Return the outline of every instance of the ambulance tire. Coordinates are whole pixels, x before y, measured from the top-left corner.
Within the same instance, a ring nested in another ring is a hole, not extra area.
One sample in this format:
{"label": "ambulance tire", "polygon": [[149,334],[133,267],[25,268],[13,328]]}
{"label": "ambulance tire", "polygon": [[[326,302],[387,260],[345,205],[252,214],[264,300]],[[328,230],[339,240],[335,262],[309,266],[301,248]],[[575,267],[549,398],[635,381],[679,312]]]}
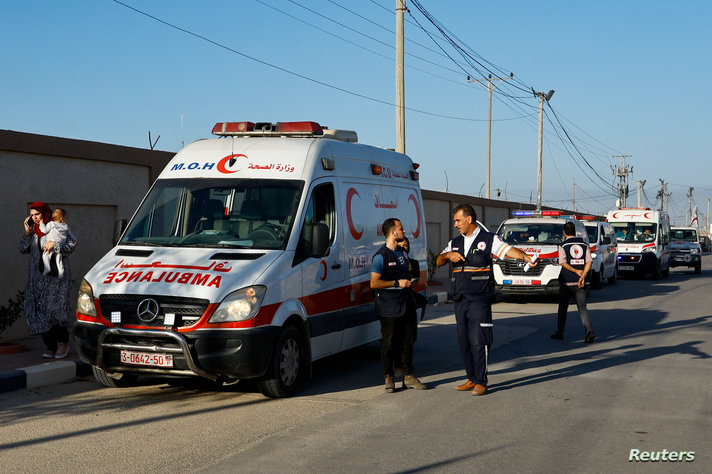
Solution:
{"label": "ambulance tire", "polygon": [[291,325],[284,328],[277,342],[267,375],[257,383],[263,395],[272,398],[285,398],[294,394],[306,371],[307,363],[306,359],[307,355],[305,340],[303,336],[297,328]]}
{"label": "ambulance tire", "polygon": [[668,278],[670,274],[670,267],[669,265],[666,269],[661,272],[663,277],[666,278]]}
{"label": "ambulance tire", "polygon": [[661,269],[659,264],[655,269],[652,274],[652,279],[655,280],[659,280],[661,277]]}
{"label": "ambulance tire", "polygon": [[116,378],[109,376],[104,370],[92,365],[92,369],[95,380],[100,384],[106,387],[115,388],[122,388],[135,386],[138,379],[138,375],[132,374],[121,374],[121,378]]}
{"label": "ambulance tire", "polygon": [[608,284],[610,284],[612,285],[617,283],[618,279],[618,275],[617,266],[616,267],[615,265],[613,274],[612,276],[608,278]]}
{"label": "ambulance tire", "polygon": [[694,268],[695,270],[695,274],[700,275],[701,273],[701,262],[699,263],[697,263]]}
{"label": "ambulance tire", "polygon": [[601,271],[597,272],[591,272],[593,273],[591,281],[591,285],[593,289],[601,289],[603,286],[603,272],[604,268],[602,267],[601,266]]}

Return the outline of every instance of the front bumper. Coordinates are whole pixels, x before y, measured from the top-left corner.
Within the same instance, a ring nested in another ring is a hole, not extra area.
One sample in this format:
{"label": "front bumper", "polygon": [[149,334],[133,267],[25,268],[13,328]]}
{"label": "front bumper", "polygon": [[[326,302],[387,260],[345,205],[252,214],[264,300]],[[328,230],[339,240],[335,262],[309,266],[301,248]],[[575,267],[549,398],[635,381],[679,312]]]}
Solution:
{"label": "front bumper", "polygon": [[655,254],[651,252],[645,253],[631,253],[619,254],[618,261],[618,273],[624,273],[650,274],[654,273],[659,266],[659,260]]}
{"label": "front bumper", "polygon": [[673,252],[671,255],[670,266],[673,267],[683,266],[688,267],[695,267],[701,264],[701,254],[681,253]]}
{"label": "front bumper", "polygon": [[[255,378],[263,376],[267,371],[274,346],[279,335],[279,328],[270,326],[237,331],[215,329],[183,333],[167,330],[115,328],[107,328],[103,326],[78,322],[74,329],[74,337],[77,350],[81,359],[110,373],[160,374],[178,376],[199,376],[214,380],[225,377],[234,378]],[[121,364],[121,350],[149,353],[171,354],[173,358],[173,367],[167,368]]]}

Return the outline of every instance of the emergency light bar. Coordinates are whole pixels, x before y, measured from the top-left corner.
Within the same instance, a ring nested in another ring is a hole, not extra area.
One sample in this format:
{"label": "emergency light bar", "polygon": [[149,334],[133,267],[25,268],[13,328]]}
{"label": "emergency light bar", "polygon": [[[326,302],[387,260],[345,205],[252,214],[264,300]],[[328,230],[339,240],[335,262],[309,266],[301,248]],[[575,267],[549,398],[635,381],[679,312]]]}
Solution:
{"label": "emergency light bar", "polygon": [[212,130],[212,134],[219,136],[304,136],[308,137],[317,136],[335,139],[336,140],[350,142],[357,142],[358,140],[356,132],[348,130],[331,130],[315,122],[309,121],[304,121],[300,122],[279,122],[275,124],[268,122],[222,122],[216,123]]}
{"label": "emergency light bar", "polygon": [[554,217],[562,216],[564,215],[562,211],[556,211],[546,210],[542,211],[530,210],[520,210],[516,211],[512,211],[512,215],[516,217],[543,217],[547,216]]}

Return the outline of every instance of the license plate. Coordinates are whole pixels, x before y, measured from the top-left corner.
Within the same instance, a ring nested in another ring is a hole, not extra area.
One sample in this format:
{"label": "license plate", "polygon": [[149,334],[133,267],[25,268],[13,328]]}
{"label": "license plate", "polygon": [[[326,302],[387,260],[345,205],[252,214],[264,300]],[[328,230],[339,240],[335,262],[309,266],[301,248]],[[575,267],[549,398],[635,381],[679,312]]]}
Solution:
{"label": "license plate", "polygon": [[620,265],[618,268],[619,270],[624,271],[630,271],[634,270],[634,267],[632,266],[624,265]]}
{"label": "license plate", "polygon": [[131,365],[139,365],[161,367],[173,367],[173,355],[160,353],[151,353],[137,352],[121,350],[121,363]]}
{"label": "license plate", "polygon": [[515,285],[532,285],[532,281],[527,279],[512,279],[512,284]]}

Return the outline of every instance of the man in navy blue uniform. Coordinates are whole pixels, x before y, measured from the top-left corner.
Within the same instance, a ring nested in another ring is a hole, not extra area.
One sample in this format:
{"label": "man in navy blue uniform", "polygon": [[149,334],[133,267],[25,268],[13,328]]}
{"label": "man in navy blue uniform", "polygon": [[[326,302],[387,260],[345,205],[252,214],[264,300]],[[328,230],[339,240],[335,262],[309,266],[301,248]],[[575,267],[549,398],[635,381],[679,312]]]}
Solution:
{"label": "man in navy blue uniform", "polygon": [[477,224],[476,211],[469,205],[464,204],[455,208],[454,217],[454,225],[460,235],[454,238],[437,258],[437,265],[441,266],[451,262],[453,267],[451,282],[451,295],[455,303],[455,311],[458,343],[468,379],[455,389],[459,391],[472,391],[472,395],[483,395],[487,393],[487,368],[489,352],[493,339],[493,329],[491,305],[494,299],[494,279],[492,269],[492,257],[502,258],[506,257],[523,260],[533,266],[530,256],[520,250],[505,243],[497,236],[480,228]]}
{"label": "man in navy blue uniform", "polygon": [[403,388],[422,389],[429,388],[415,377],[413,365],[413,348],[416,336],[417,326],[416,308],[411,287],[412,282],[407,253],[397,244],[405,240],[405,231],[400,221],[394,218],[389,218],[382,223],[382,231],[386,239],[385,245],[379,249],[372,259],[370,286],[375,292],[376,311],[381,324],[381,362],[385,383],[385,391],[391,393],[395,391],[394,372],[394,362],[401,366],[404,375]]}
{"label": "man in navy blue uniform", "polygon": [[567,222],[564,226],[564,241],[559,248],[559,263],[562,267],[559,278],[560,282],[557,328],[556,332],[551,335],[551,339],[563,339],[569,303],[573,295],[585,330],[585,343],[592,343],[595,337],[591,325],[589,313],[586,306],[586,295],[589,284],[589,276],[592,263],[592,258],[589,246],[581,237],[577,237],[575,227],[572,222]]}

